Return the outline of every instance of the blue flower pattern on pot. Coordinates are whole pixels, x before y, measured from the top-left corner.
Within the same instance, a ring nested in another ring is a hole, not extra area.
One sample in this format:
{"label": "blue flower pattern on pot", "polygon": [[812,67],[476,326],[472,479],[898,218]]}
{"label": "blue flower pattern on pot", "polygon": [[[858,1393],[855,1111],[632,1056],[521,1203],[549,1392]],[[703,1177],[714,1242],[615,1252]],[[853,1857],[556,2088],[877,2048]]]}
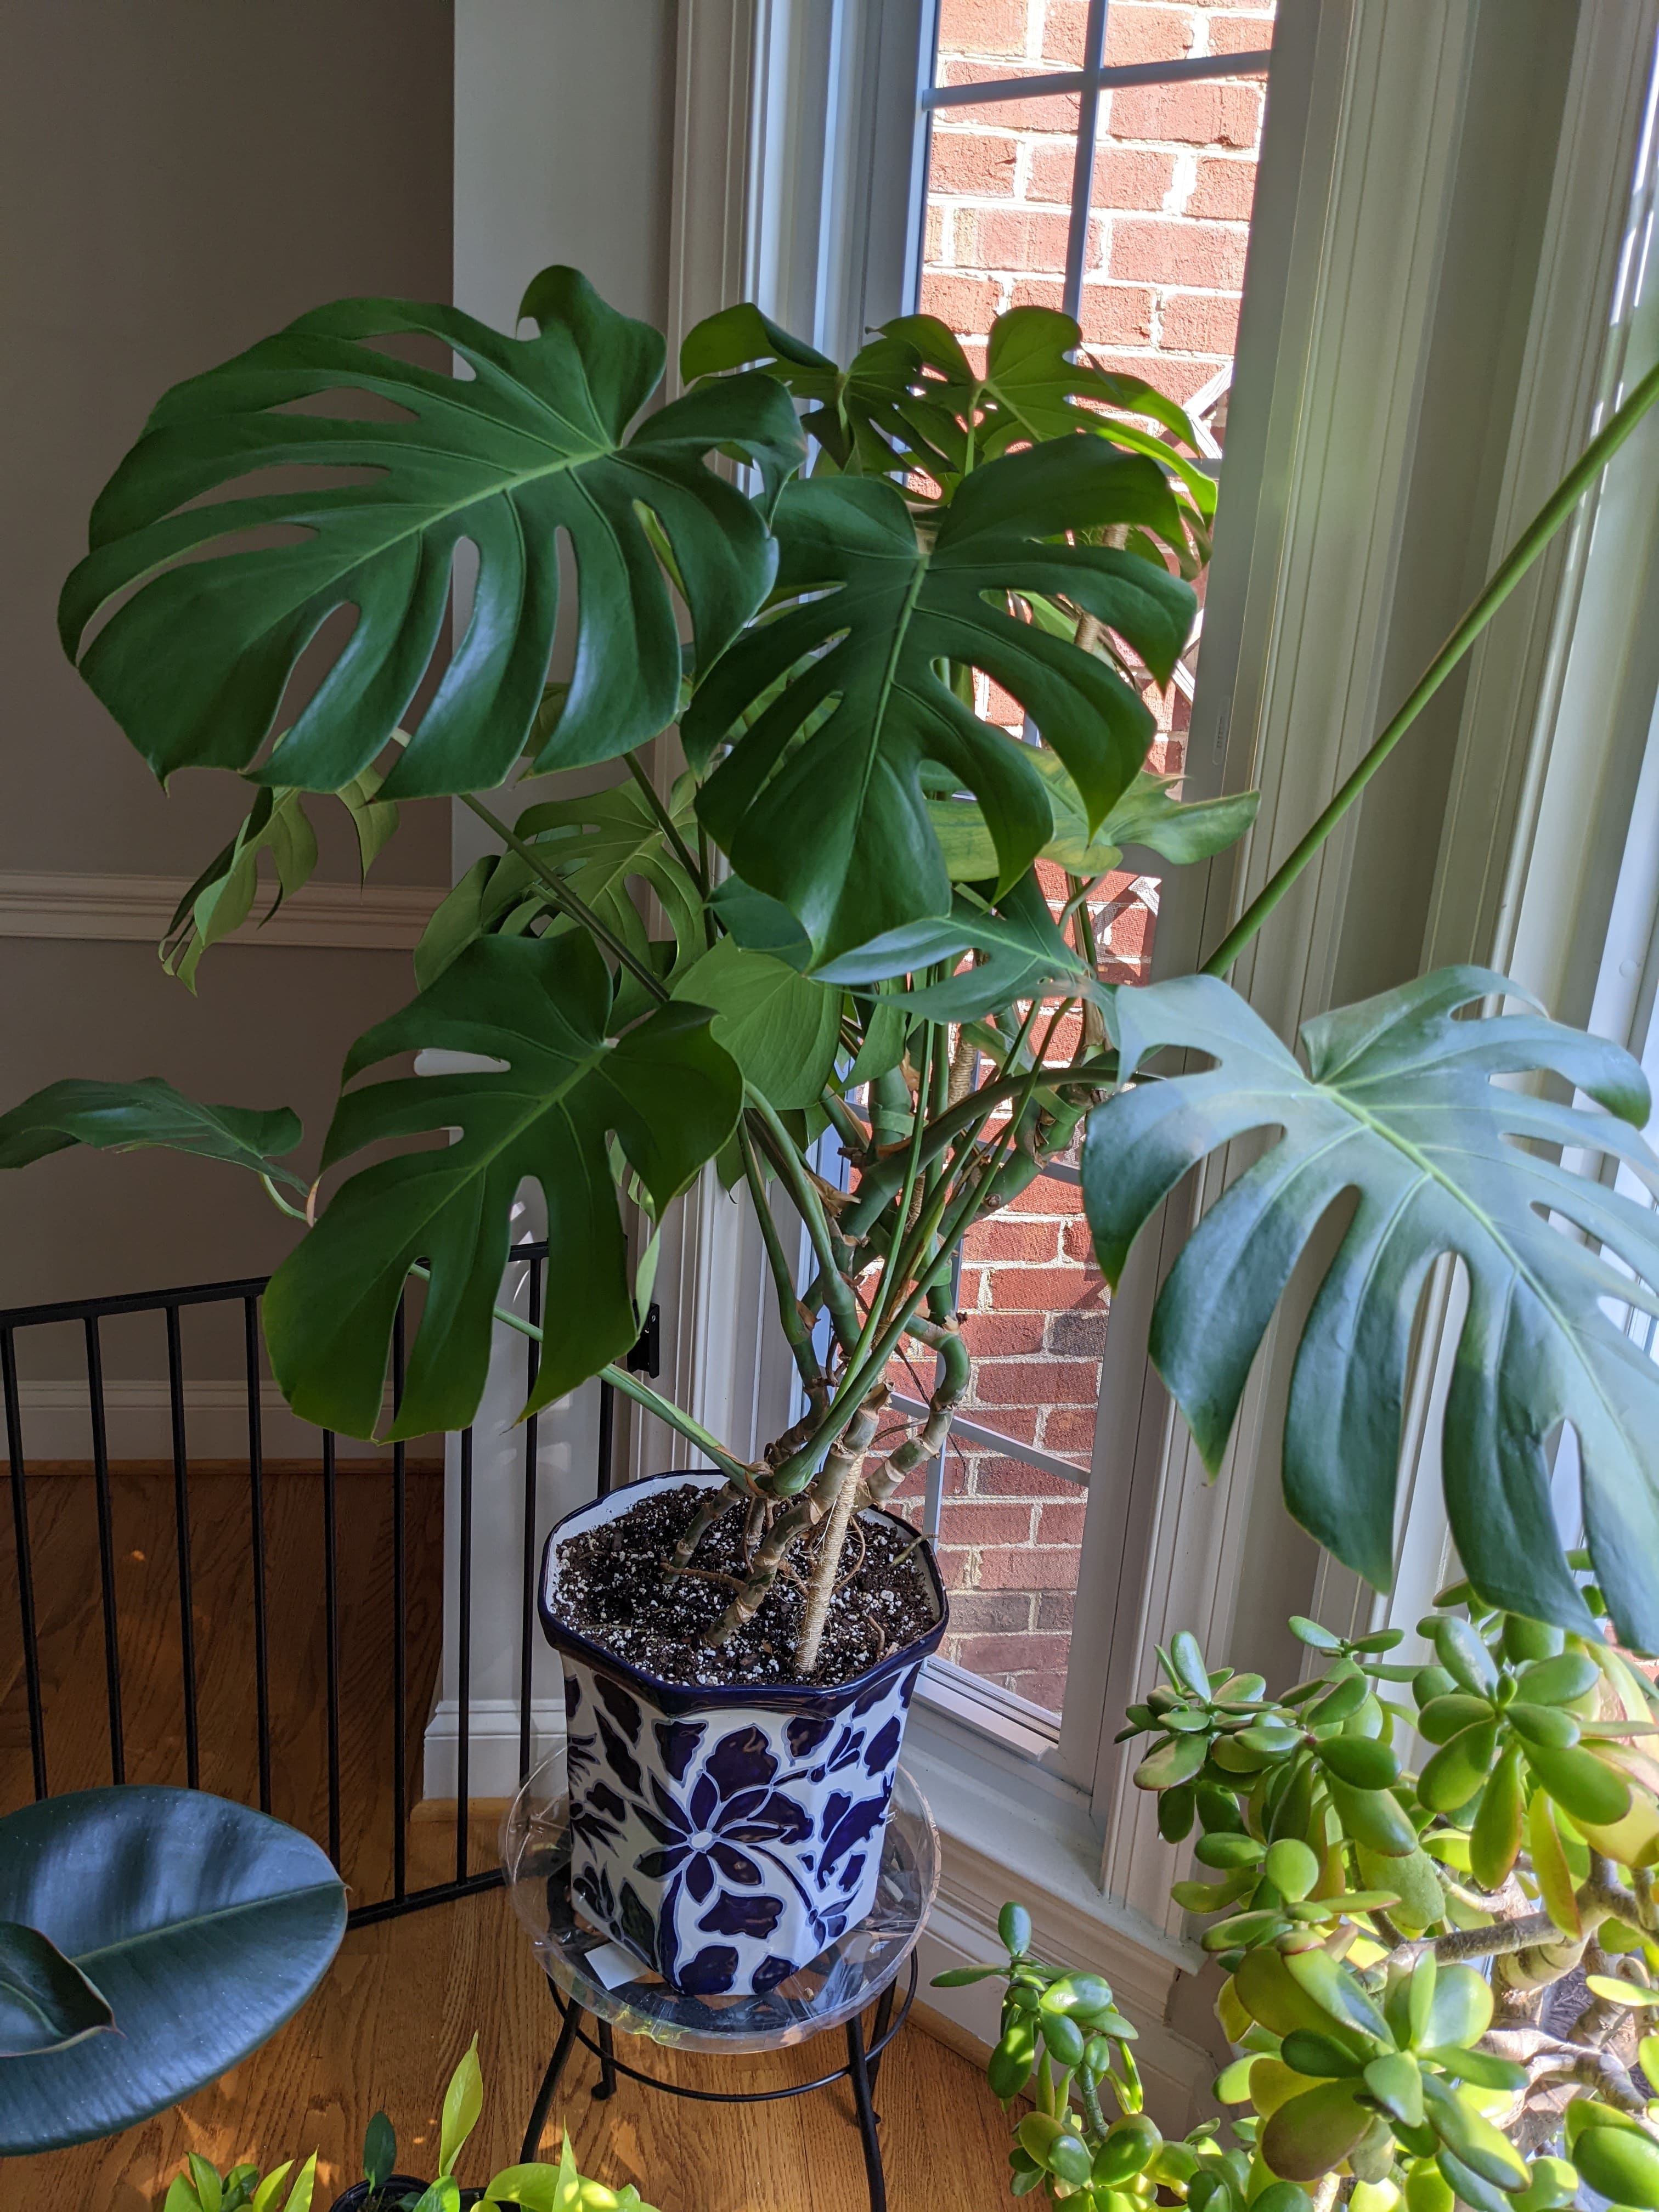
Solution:
{"label": "blue flower pattern on pot", "polygon": [[879,1870],[880,1842],[918,1663],[866,1686],[849,1698],[825,1692],[823,1712],[719,1706],[716,1692],[703,1718],[649,1718],[636,1698],[615,1678],[565,1654],[574,1893],[592,1917],[678,1988],[704,1996],[767,1990],[809,1962],[871,1909]]}

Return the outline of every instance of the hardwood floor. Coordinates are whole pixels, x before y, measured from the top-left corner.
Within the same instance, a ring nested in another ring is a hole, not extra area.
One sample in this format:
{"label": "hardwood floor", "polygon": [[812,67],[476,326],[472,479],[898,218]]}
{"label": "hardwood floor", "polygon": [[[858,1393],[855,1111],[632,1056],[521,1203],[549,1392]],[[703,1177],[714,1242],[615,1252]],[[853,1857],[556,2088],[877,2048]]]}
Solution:
{"label": "hardwood floor", "polygon": [[[319,2152],[318,2212],[356,2175],[363,2126],[378,2106],[393,2118],[409,2171],[429,2170],[443,2084],[476,2030],[486,2083],[486,2112],[462,2166],[471,2182],[512,2161],[556,2023],[545,1984],[505,1896],[489,1893],[350,1934],[319,1992],[264,2051],[183,2106],[109,2142],[35,2160],[0,2161],[0,2212],[150,2212],[190,2149],[226,2166]],[[798,2100],[744,2109],[687,2103],[624,2082],[609,2104],[592,2101],[598,2063],[583,2052],[568,2069],[543,2154],[556,2156],[557,2124],[568,2124],[582,2170],[617,2185],[629,2179],[663,2212],[857,2212],[867,2203],[858,2131],[845,2085]],[[343,1866],[357,1899],[385,1894],[391,1869],[391,1504],[385,1468],[341,1464],[338,1506]],[[94,1486],[83,1470],[33,1468],[29,1499],[50,1782],[54,1791],[107,1782],[110,1754]],[[320,1484],[314,1471],[273,1470],[265,1486],[274,1811],[321,1838],[327,1820]],[[112,1475],[117,1599],[128,1778],[184,1781],[179,1588],[171,1468],[130,1462]],[[1006,2124],[976,2069],[910,2023],[887,2056],[878,2091],[891,2212],[945,2205],[982,2212],[1006,2203]],[[221,1464],[191,1468],[191,1559],[203,1787],[258,1802],[246,1470]],[[429,1469],[408,1482],[408,1719],[405,1740],[412,1796],[418,1790],[419,1741],[439,1656],[441,1484]],[[0,1564],[0,1810],[33,1796],[9,1516]],[[837,2035],[788,2053],[722,2062],[625,2044],[618,2055],[688,2086],[760,2088],[830,2070],[845,2048]],[[431,1806],[411,1817],[407,1833],[410,1882],[441,1879],[453,1869],[453,1826]],[[494,1856],[495,1815],[475,1805],[470,1862],[479,1869]]]}
{"label": "hardwood floor", "polygon": [[[486,2088],[485,2115],[462,2163],[462,2179],[475,2185],[516,2158],[524,2122],[550,2047],[556,2016],[532,1953],[503,1895],[490,1893],[349,1935],[323,1988],[289,2027],[253,2058],[180,2108],[108,2142],[0,2166],[0,2212],[149,2212],[191,2149],[224,2166],[243,2155],[267,2164],[319,2150],[318,2212],[353,2178],[363,2128],[377,2105],[392,2115],[408,2171],[429,2172],[442,2086],[476,2028]],[[617,2186],[630,2179],[661,2212],[862,2212],[867,2203],[858,2132],[845,2085],[769,2107],[733,2108],[690,2104],[623,2082],[609,2104],[592,2100],[599,2064],[584,2052],[569,2068],[542,2154],[556,2160],[559,2124],[568,2124],[581,2170]],[[1006,2202],[1006,2126],[980,2074],[912,2021],[888,2052],[878,2090],[891,2212],[994,2212]],[[779,2056],[718,2063],[623,2042],[618,2056],[696,2087],[765,2087],[834,2066],[843,2045],[836,2035]]]}

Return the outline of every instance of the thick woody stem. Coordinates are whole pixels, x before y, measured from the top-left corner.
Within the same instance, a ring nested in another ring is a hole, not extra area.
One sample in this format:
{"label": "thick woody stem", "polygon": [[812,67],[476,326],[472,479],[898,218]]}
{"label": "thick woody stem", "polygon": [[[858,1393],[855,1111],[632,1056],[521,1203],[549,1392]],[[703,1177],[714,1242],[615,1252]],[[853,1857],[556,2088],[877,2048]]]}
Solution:
{"label": "thick woody stem", "polygon": [[776,1581],[788,1548],[797,1537],[807,1534],[820,1514],[810,1493],[800,1498],[780,1513],[757,1552],[743,1586],[720,1619],[702,1634],[702,1643],[711,1648],[725,1644],[756,1614]]}
{"label": "thick woody stem", "polygon": [[922,1426],[906,1438],[864,1479],[864,1491],[870,1505],[883,1507],[910,1473],[941,1451],[948,1438],[954,1412],[967,1391],[971,1377],[971,1360],[957,1326],[927,1330],[925,1340],[933,1342],[945,1369],[929,1401],[929,1411]]}
{"label": "thick woody stem", "polygon": [[697,1510],[676,1544],[670,1563],[674,1571],[683,1570],[690,1565],[704,1534],[735,1503],[741,1502],[744,1494],[732,1485],[712,1492]]}
{"label": "thick woody stem", "polygon": [[830,1449],[816,1490],[827,1517],[809,1585],[808,1600],[795,1652],[797,1673],[803,1680],[814,1674],[838,1576],[841,1559],[860,1487],[859,1477],[867,1448],[890,1393],[884,1383],[877,1387]]}

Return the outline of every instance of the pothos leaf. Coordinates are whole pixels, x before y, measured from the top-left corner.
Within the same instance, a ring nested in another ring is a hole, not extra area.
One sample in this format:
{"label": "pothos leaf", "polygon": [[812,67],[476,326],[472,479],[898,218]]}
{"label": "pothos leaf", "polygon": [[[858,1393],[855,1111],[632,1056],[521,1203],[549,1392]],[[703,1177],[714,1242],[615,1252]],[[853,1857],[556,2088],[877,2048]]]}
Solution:
{"label": "pothos leaf", "polygon": [[639,1331],[609,1146],[612,1136],[658,1215],[730,1136],[742,1104],[742,1078],[700,1010],[672,1004],[613,1036],[613,986],[603,959],[585,933],[481,939],[469,946],[417,1000],[358,1040],[345,1064],[346,1082],[378,1062],[413,1050],[477,1056],[446,1073],[390,1079],[342,1096],[324,1150],[325,1167],[374,1142],[459,1130],[455,1142],[382,1160],[350,1176],[270,1282],[265,1328],[275,1371],[295,1409],[319,1425],[367,1437],[378,1418],[392,1328],[410,1266],[423,1261],[432,1275],[409,1362],[406,1392],[393,1437],[465,1426],[476,1409],[489,1362],[494,1302],[507,1255],[512,1202],[520,1180],[535,1177],[545,1193],[550,1249],[544,1353],[531,1409],[561,1396],[627,1348]]}
{"label": "pothos leaf", "polygon": [[[1356,1190],[1359,1204],[1303,1330],[1291,1382],[1283,1450],[1285,1499],[1301,1525],[1379,1589],[1389,1586],[1401,1412],[1412,1328],[1427,1271],[1443,1253],[1459,1256],[1471,1294],[1444,1419],[1443,1460],[1448,1512],[1461,1558],[1476,1590],[1506,1610],[1585,1632],[1590,1619],[1559,1544],[1548,1492],[1544,1446],[1563,1419],[1578,1434],[1590,1553],[1623,1643],[1659,1649],[1659,1596],[1648,1566],[1659,1552],[1659,1437],[1654,1365],[1602,1309],[1606,1300],[1659,1312],[1659,1215],[1524,1144],[1612,1155],[1659,1188],[1659,1165],[1638,1134],[1650,1110],[1646,1079],[1620,1048],[1529,1014],[1462,1020],[1457,1010],[1491,994],[1523,995],[1489,970],[1455,967],[1309,1023],[1302,1031],[1307,1073],[1237,994],[1203,975],[1116,994],[1113,1015],[1127,1086],[1093,1115],[1084,1157],[1084,1194],[1103,1272],[1117,1283],[1133,1237],[1182,1174],[1222,1144],[1271,1126],[1285,1133],[1212,1206],[1184,1247],[1156,1306],[1151,1349],[1211,1467],[1218,1463],[1253,1356],[1296,1261],[1334,1201]],[[1598,1114],[1495,1084],[1495,1076],[1547,1070],[1607,1110]],[[1212,1068],[1157,1081],[1131,1079],[1161,1045],[1209,1054]],[[1554,1225],[1556,1218],[1595,1241],[1631,1273]]]}
{"label": "pothos leaf", "polygon": [[[329,305],[166,396],[93,510],[90,552],[65,584],[58,614],[64,647],[160,777],[187,764],[252,768],[300,655],[337,608],[355,607],[356,626],[257,781],[334,791],[372,764],[396,729],[447,630],[452,560],[463,539],[477,549],[479,567],[470,626],[387,782],[389,796],[454,793],[499,783],[520,756],[541,703],[560,600],[560,538],[568,537],[580,580],[573,686],[539,767],[615,757],[665,726],[678,705],[682,653],[673,603],[641,512],[650,514],[672,550],[702,662],[715,655],[765,597],[774,562],[764,513],[706,465],[712,449],[737,448],[762,468],[768,502],[803,453],[793,407],[769,377],[722,380],[640,418],[663,373],[664,343],[656,331],[611,309],[575,270],[552,267],[533,280],[520,311],[538,323],[535,338],[507,337],[450,307],[362,299]],[[301,399],[337,393],[392,403],[397,417],[289,412]],[[465,366],[456,374],[396,356],[374,341],[407,336],[434,341]],[[206,502],[202,496],[259,471],[300,470],[299,485]],[[237,535],[276,524],[291,542],[227,553]],[[319,468],[373,471],[370,479],[319,489],[308,477]],[[87,645],[89,626],[135,582],[138,586]]]}

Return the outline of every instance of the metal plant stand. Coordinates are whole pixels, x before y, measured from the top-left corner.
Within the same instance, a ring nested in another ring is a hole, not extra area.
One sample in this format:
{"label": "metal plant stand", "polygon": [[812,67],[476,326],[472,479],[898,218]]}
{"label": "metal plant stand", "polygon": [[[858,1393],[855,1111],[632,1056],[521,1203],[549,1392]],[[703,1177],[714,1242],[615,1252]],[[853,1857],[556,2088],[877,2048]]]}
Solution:
{"label": "metal plant stand", "polygon": [[[521,2156],[533,2160],[567,2063],[578,2042],[599,2058],[601,2076],[593,2097],[609,2099],[622,2079],[694,2101],[741,2105],[774,2102],[848,2082],[860,2135],[872,2212],[886,2212],[887,2200],[875,2094],[883,2053],[902,2027],[916,1994],[920,1970],[915,1948],[937,1887],[939,1865],[937,1833],[925,1800],[901,1767],[885,1832],[877,1899],[871,1913],[806,1966],[763,1996],[696,1996],[672,1989],[588,1921],[571,1895],[568,1811],[562,1753],[543,1764],[524,1785],[502,1825],[502,1870],[520,1917],[532,1939],[560,2018],[559,2033],[531,2113]],[[615,2052],[617,2031],[668,2047],[731,2056],[781,2049],[839,2030],[845,2038],[846,2062],[807,2081],[770,2089],[726,2092],[683,2087],[620,2060]],[[864,2014],[873,2005],[874,2015],[866,2037]]]}

